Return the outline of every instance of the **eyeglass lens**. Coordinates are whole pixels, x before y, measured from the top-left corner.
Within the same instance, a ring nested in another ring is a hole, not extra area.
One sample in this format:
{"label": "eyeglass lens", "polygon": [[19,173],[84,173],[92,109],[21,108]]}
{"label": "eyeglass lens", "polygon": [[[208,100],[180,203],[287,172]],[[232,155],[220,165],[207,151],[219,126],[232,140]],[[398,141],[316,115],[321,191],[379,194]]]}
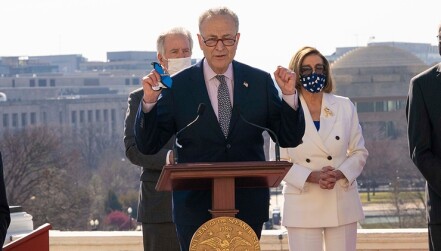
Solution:
{"label": "eyeglass lens", "polygon": [[[301,75],[307,75],[312,74],[313,71],[311,66],[307,65],[303,66],[301,66]],[[325,66],[322,64],[318,64],[314,66],[315,71],[314,72],[318,74],[323,74],[325,71]]]}

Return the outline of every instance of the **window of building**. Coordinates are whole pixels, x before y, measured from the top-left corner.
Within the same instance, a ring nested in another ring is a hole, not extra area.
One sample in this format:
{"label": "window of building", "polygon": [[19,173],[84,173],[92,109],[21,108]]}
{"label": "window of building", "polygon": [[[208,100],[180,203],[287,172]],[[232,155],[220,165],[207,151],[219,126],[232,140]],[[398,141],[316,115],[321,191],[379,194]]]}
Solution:
{"label": "window of building", "polygon": [[100,120],[101,122],[101,110],[96,110],[95,113],[95,121],[99,122]]}
{"label": "window of building", "polygon": [[12,116],[12,127],[18,127],[18,115],[17,113],[13,113]]}
{"label": "window of building", "polygon": [[115,109],[111,109],[111,121],[114,122],[116,121],[116,110]]}
{"label": "window of building", "polygon": [[30,124],[32,125],[36,125],[36,113],[35,112],[31,112],[30,115]]}
{"label": "window of building", "polygon": [[386,133],[387,137],[392,139],[396,139],[398,135],[398,133],[393,122],[391,121],[387,121],[385,124]]}
{"label": "window of building", "polygon": [[82,110],[80,112],[80,123],[84,123],[85,121],[85,112],[86,111]]}
{"label": "window of building", "polygon": [[99,84],[99,79],[97,78],[88,78],[84,79],[84,85],[87,86],[98,86]]}
{"label": "window of building", "polygon": [[9,127],[9,114],[3,114],[3,127],[5,128]]}
{"label": "window of building", "polygon": [[130,79],[126,78],[125,81],[125,85],[130,85]]}
{"label": "window of building", "polygon": [[399,110],[403,110],[407,107],[406,106],[407,101],[405,100],[398,100],[397,103],[398,103],[397,105],[397,109]]}
{"label": "window of building", "polygon": [[388,102],[387,100],[388,110],[389,111],[396,111],[397,109],[397,100],[389,100]]}
{"label": "window of building", "polygon": [[50,86],[53,87],[55,86],[55,79],[50,79]]}
{"label": "window of building", "polygon": [[38,82],[38,86],[41,87],[46,87],[47,85],[47,80],[45,79],[39,79]]}
{"label": "window of building", "polygon": [[362,125],[363,131],[363,135],[366,139],[370,140],[375,139],[379,139],[383,140],[390,139],[395,139],[399,136],[398,133],[397,129],[393,121],[377,121],[375,122],[360,122],[361,127]]}
{"label": "window of building", "polygon": [[387,111],[387,103],[381,101],[379,102],[375,102],[375,111],[378,112],[383,112]]}
{"label": "window of building", "polygon": [[111,127],[112,130],[116,130],[116,111],[115,109],[111,109],[111,125],[112,129]]}
{"label": "window of building", "polygon": [[106,108],[104,111],[104,120],[106,123],[109,119],[108,117],[109,113],[108,115],[108,111]]}
{"label": "window of building", "polygon": [[406,104],[406,100],[383,100],[385,101],[369,102],[356,102],[357,111],[360,113],[365,112],[389,112],[401,110],[405,109]]}
{"label": "window of building", "polygon": [[22,127],[26,127],[27,125],[27,115],[26,113],[22,113],[21,116],[21,123]]}
{"label": "window of building", "polygon": [[77,112],[76,111],[72,111],[71,114],[71,122],[72,124],[76,124],[77,122]]}
{"label": "window of building", "polygon": [[30,79],[29,86],[31,87],[35,87],[35,79]]}
{"label": "window of building", "polygon": [[91,123],[93,119],[93,111],[92,110],[88,110],[87,116],[89,124],[90,123]]}
{"label": "window of building", "polygon": [[356,104],[357,110],[359,113],[366,112],[373,112],[375,111],[374,104],[375,103],[369,102],[357,102]]}
{"label": "window of building", "polygon": [[132,81],[132,85],[140,85],[140,79],[138,78],[133,78]]}

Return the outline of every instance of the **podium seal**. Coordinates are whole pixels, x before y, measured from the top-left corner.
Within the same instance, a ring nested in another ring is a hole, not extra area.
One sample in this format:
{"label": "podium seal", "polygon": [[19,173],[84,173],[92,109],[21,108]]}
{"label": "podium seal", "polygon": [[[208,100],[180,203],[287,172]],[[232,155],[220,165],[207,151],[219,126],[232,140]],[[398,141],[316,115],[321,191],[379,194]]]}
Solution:
{"label": "podium seal", "polygon": [[259,240],[256,234],[250,226],[242,220],[232,217],[217,217],[206,222],[201,226],[197,230],[194,234],[191,241],[189,251],[195,251],[216,250],[223,251],[260,251],[260,245]]}

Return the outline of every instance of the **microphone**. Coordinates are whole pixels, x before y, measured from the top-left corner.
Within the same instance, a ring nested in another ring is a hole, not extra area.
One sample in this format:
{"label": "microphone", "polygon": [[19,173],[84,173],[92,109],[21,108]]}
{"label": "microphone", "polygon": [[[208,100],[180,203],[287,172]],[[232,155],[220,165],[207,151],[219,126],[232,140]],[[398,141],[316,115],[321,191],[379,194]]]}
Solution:
{"label": "microphone", "polygon": [[198,107],[197,114],[196,118],[184,127],[177,132],[175,136],[175,142],[173,146],[174,162],[175,164],[178,163],[178,154],[177,147],[182,148],[182,144],[181,146],[178,142],[178,136],[185,130],[197,121],[202,114],[203,114],[205,109],[205,105],[204,103],[200,103]]}
{"label": "microphone", "polygon": [[238,112],[240,117],[245,123],[250,125],[261,129],[268,132],[272,136],[274,137],[275,143],[275,153],[276,161],[280,161],[280,152],[279,141],[277,135],[271,129],[264,127],[258,125],[250,122],[244,118],[240,111],[239,107],[236,108]]}

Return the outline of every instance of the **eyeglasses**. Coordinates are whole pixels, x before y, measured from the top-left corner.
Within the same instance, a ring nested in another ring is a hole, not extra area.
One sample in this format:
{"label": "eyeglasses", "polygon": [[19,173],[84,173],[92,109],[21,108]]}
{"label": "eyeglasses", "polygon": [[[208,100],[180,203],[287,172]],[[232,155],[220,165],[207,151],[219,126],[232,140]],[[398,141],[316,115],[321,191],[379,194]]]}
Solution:
{"label": "eyeglasses", "polygon": [[440,35],[435,36],[439,39],[437,40],[441,42],[441,35]]}
{"label": "eyeglasses", "polygon": [[[300,66],[300,74],[304,76],[312,74],[313,70],[310,65]],[[318,74],[322,74],[325,73],[326,70],[325,65],[321,64],[316,64],[314,68],[314,72]]]}
{"label": "eyeglasses", "polygon": [[[235,44],[236,40],[237,39],[227,38],[218,39],[216,38],[212,38],[206,39],[202,37],[202,34],[201,36],[205,45],[209,47],[215,47],[218,43],[220,40],[224,46],[233,46]],[[236,38],[236,35],[235,36]]]}

